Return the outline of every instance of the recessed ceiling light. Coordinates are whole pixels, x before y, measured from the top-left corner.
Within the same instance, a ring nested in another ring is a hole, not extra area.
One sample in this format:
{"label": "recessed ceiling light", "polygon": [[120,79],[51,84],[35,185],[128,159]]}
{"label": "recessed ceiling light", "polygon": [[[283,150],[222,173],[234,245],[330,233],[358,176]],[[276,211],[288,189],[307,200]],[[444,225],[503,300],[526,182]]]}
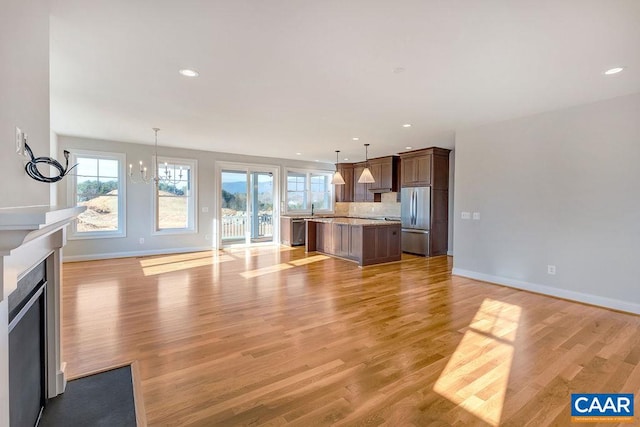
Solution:
{"label": "recessed ceiling light", "polygon": [[302,153],[299,152],[295,153],[296,155],[300,156],[301,154]]}
{"label": "recessed ceiling light", "polygon": [[412,149],[412,146],[407,146],[404,148],[408,150]]}
{"label": "recessed ceiling light", "polygon": [[406,123],[402,125],[404,128],[408,128],[412,126],[411,124],[407,123]]}
{"label": "recessed ceiling light", "polygon": [[178,72],[182,75],[188,77],[198,77],[199,75],[200,74],[196,71],[191,69],[182,69]]}
{"label": "recessed ceiling light", "polygon": [[359,137],[353,137],[352,140],[357,141],[359,140]]}
{"label": "recessed ceiling light", "polygon": [[313,161],[318,162],[320,161],[316,159],[316,160]]}
{"label": "recessed ceiling light", "polygon": [[609,69],[604,72],[605,75],[611,75],[616,74],[624,70],[624,67],[616,67]]}

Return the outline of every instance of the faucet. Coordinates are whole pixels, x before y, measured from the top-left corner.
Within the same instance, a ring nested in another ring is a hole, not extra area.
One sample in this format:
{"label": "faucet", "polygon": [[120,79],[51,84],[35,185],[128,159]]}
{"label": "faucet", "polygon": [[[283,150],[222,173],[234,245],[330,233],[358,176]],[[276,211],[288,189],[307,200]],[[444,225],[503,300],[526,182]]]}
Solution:
{"label": "faucet", "polygon": [[314,205],[312,202],[311,207],[311,216],[314,216]]}

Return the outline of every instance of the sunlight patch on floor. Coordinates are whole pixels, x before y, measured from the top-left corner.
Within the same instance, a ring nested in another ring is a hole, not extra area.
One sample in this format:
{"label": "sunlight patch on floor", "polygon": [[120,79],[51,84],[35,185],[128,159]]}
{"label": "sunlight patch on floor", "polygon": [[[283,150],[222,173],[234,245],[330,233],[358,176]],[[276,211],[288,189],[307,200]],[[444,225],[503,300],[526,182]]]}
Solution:
{"label": "sunlight patch on floor", "polygon": [[264,267],[240,273],[240,275],[246,279],[248,279],[268,274],[290,269],[292,268],[310,264],[316,262],[322,261],[331,258],[324,255],[317,255],[295,260],[290,261],[283,263],[275,264],[271,266]]}
{"label": "sunlight patch on floor", "polygon": [[145,276],[149,276],[178,271],[204,266],[213,265],[235,260],[235,258],[229,255],[223,254],[219,255],[217,254],[199,258],[185,259],[179,256],[171,257],[165,257],[140,260],[140,264],[143,269],[143,273]]}
{"label": "sunlight patch on floor", "polygon": [[493,426],[499,426],[514,353],[514,344],[521,313],[521,307],[503,302],[486,298],[483,302],[447,365],[434,385],[435,391],[455,404]]}
{"label": "sunlight patch on floor", "polygon": [[301,266],[328,259],[331,257],[324,255],[315,255],[309,257],[296,260],[289,261],[288,263],[291,264],[295,266]]}
{"label": "sunlight patch on floor", "polygon": [[289,269],[295,266],[285,263],[281,263],[270,266],[260,268],[240,273],[240,275],[246,279],[248,279],[264,275],[281,271]]}

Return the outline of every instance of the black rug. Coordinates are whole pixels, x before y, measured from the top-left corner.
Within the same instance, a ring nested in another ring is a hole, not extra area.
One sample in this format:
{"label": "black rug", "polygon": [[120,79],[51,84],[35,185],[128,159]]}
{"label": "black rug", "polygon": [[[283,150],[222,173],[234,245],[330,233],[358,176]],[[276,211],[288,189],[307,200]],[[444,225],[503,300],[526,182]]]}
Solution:
{"label": "black rug", "polygon": [[135,407],[132,380],[131,365],[69,381],[63,394],[49,400],[44,410],[39,426],[43,427],[94,426],[106,426],[113,427],[136,426]]}

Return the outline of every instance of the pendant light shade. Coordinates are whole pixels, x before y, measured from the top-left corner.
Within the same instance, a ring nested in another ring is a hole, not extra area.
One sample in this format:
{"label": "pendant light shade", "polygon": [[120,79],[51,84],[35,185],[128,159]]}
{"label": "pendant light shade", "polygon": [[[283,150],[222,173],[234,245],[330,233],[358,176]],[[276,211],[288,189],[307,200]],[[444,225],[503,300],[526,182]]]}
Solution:
{"label": "pendant light shade", "polygon": [[345,183],[344,179],[340,172],[337,169],[337,165],[339,161],[339,154],[340,150],[336,150],[336,171],[333,176],[331,182],[331,184],[336,185],[344,185]]}
{"label": "pendant light shade", "polygon": [[358,183],[375,183],[375,180],[371,172],[368,167],[368,148],[369,144],[364,144],[366,152],[365,157],[365,167],[358,180]]}

